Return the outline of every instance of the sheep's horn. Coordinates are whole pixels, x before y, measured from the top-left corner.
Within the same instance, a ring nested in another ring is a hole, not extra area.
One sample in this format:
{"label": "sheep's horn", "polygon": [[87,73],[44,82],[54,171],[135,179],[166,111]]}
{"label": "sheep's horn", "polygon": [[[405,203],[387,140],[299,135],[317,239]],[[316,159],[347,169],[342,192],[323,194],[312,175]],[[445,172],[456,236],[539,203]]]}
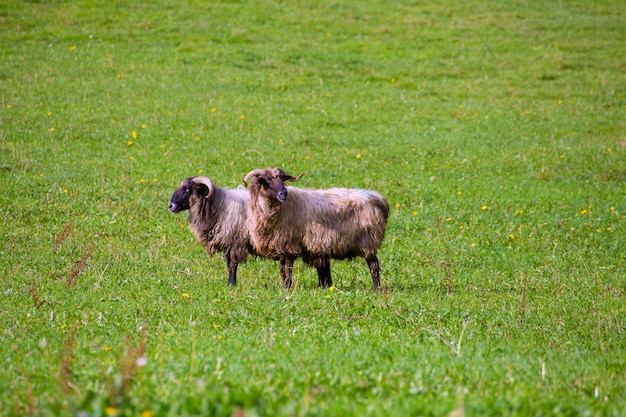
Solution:
{"label": "sheep's horn", "polygon": [[290,176],[290,178],[286,180],[288,181],[293,182],[294,182],[298,181],[301,177],[305,175],[305,173],[302,173],[300,174],[296,177],[294,177]]}
{"label": "sheep's horn", "polygon": [[247,174],[243,180],[244,185],[247,187],[248,183],[249,180],[253,177],[255,177],[263,175],[266,173],[266,169],[255,169]]}
{"label": "sheep's horn", "polygon": [[213,194],[214,190],[214,185],[210,178],[199,176],[193,178],[193,182],[197,184],[202,184],[208,187],[209,191],[208,196],[207,194],[206,198],[210,197]]}

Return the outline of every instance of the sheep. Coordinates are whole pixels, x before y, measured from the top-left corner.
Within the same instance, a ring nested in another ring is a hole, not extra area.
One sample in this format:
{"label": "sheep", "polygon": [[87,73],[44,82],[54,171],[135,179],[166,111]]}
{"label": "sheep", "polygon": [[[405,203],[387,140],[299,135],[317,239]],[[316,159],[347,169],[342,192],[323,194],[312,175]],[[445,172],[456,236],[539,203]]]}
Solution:
{"label": "sheep", "polygon": [[231,189],[216,187],[212,181],[206,177],[199,176],[185,179],[173,193],[168,208],[171,213],[189,210],[189,227],[194,233],[197,240],[212,257],[218,251],[223,253],[226,260],[228,272],[228,286],[236,286],[236,275],[238,264],[243,263],[253,251],[250,240],[247,225],[247,218],[249,199],[249,192],[245,188]]}
{"label": "sheep", "polygon": [[389,204],[378,192],[359,189],[335,188],[323,190],[303,189],[285,186],[285,182],[296,182],[303,176],[294,177],[279,168],[254,169],[245,176],[244,183],[250,191],[248,219],[251,243],[255,252],[262,256],[280,261],[280,269],[285,287],[290,288],[292,267],[295,258],[302,257],[304,262],[317,268],[320,286],[331,287],[330,259],[350,259],[362,256],[367,262],[371,273],[374,290],[378,290],[380,285],[378,251],[383,240],[389,213]]}

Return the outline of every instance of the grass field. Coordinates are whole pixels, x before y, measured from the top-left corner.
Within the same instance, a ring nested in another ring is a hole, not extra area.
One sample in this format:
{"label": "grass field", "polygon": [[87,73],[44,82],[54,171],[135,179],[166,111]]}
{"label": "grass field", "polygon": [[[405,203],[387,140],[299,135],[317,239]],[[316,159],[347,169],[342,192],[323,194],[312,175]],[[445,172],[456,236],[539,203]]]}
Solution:
{"label": "grass field", "polygon": [[[168,1],[7,1],[0,2],[0,285],[0,415],[155,416],[618,416],[626,413],[626,3],[614,0],[541,2],[479,1]],[[278,165],[291,174],[307,173],[296,186],[318,188],[342,186],[377,190],[390,201],[391,215],[380,255],[382,292],[374,293],[365,261],[333,262],[334,290],[318,289],[316,271],[296,261],[294,288],[288,292],[280,287],[277,263],[253,258],[239,268],[237,288],[226,287],[226,266],[221,256],[209,257],[188,230],[186,214],[171,215],[166,208],[171,194],[184,177],[203,174],[220,186],[236,187],[251,169]]]}

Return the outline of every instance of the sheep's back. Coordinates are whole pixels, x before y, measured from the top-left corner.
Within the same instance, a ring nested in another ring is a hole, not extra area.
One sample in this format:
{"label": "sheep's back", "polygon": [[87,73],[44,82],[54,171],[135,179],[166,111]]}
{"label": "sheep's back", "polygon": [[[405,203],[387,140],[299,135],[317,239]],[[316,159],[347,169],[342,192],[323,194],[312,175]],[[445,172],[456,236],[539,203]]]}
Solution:
{"label": "sheep's back", "polygon": [[297,225],[301,227],[296,233],[301,240],[303,256],[312,257],[321,257],[337,259],[351,258],[359,256],[367,257],[376,253],[381,244],[384,237],[389,210],[386,200],[378,193],[370,190],[339,188],[320,190],[297,189],[288,187],[289,196],[286,202],[290,202],[289,207],[283,208],[282,213],[294,213],[301,212],[299,216],[301,220],[291,219],[291,225],[285,222],[284,229]]}

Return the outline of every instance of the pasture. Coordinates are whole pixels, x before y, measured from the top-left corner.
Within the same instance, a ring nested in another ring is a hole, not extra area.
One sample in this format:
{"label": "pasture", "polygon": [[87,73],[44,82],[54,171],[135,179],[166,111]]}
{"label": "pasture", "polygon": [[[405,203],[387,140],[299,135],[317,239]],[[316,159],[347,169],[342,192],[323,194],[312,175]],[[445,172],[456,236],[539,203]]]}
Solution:
{"label": "pasture", "polygon": [[[541,2],[455,1],[172,1],[6,0],[0,3],[0,361],[0,415],[13,416],[458,416],[622,416],[626,410],[626,3],[614,0]],[[250,169],[277,166],[303,178],[294,186],[316,188],[343,187],[374,189],[386,197],[392,210],[381,252],[381,292],[375,293],[364,260],[332,262],[334,288],[318,289],[316,270],[296,261],[292,290],[281,288],[277,262],[254,258],[239,267],[237,287],[229,289],[223,257],[209,257],[188,230],[186,213],[169,214],[167,201],[183,178],[205,174],[221,187],[237,187]]]}

